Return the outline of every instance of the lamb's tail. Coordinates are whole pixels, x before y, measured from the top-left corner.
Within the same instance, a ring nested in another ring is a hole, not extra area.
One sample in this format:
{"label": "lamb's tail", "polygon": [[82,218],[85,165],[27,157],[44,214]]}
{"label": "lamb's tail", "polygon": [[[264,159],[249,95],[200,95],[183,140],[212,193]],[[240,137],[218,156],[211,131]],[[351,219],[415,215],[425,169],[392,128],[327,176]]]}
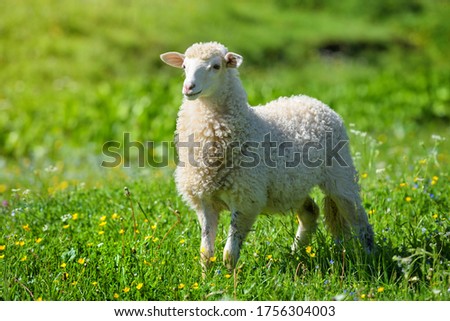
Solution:
{"label": "lamb's tail", "polygon": [[[327,195],[324,200],[325,223],[337,242],[343,241],[355,232],[367,253],[374,251],[374,235],[373,230],[367,219],[367,216],[361,206],[358,211],[355,207],[355,211],[348,211],[354,213],[349,217],[347,212],[346,214],[344,209],[340,209],[333,199]],[[347,210],[352,209],[352,205],[348,204]]]}

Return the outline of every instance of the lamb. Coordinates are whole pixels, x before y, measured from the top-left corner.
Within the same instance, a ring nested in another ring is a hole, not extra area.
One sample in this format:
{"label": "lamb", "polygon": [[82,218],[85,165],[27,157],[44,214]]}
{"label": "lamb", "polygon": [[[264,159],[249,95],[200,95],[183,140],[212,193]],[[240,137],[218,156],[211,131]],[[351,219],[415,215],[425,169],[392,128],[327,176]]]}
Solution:
{"label": "lamb", "polygon": [[299,225],[292,247],[292,252],[308,243],[317,226],[319,207],[308,194],[314,186],[319,186],[325,195],[324,204],[325,224],[337,241],[355,234],[367,252],[373,251],[374,243],[373,231],[360,199],[357,175],[351,156],[345,127],[340,116],[322,102],[303,95],[280,98],[263,106],[251,107],[248,103],[246,93],[241,83],[237,69],[243,63],[243,57],[227,50],[225,46],[216,42],[194,44],[183,54],[175,52],[164,53],[160,57],[167,65],[184,69],[185,77],[182,89],[184,99],[178,114],[176,127],[177,147],[179,162],[175,172],[176,186],[183,199],[196,212],[201,228],[201,241],[200,254],[202,266],[206,268],[214,254],[214,245],[220,212],[227,210],[231,212],[231,222],[222,259],[227,268],[234,269],[239,258],[241,247],[259,213],[296,213]]}

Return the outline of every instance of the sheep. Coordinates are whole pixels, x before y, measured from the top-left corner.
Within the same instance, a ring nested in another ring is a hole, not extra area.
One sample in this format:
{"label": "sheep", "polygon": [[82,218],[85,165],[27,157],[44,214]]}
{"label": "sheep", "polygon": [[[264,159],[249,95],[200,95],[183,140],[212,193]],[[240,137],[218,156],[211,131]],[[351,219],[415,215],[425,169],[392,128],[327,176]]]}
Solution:
{"label": "sheep", "polygon": [[319,186],[325,195],[324,201],[325,223],[336,240],[340,241],[354,234],[358,237],[367,252],[373,251],[374,235],[366,213],[361,203],[357,174],[351,157],[346,130],[342,118],[329,107],[316,99],[303,95],[279,98],[263,106],[251,107],[247,100],[247,95],[241,83],[237,69],[244,62],[241,55],[231,52],[219,42],[195,43],[183,54],[176,52],[168,52],[161,55],[162,61],[171,66],[184,69],[185,78],[182,89],[183,102],[178,113],[175,135],[179,162],[174,174],[177,189],[183,200],[196,212],[201,228],[201,240],[200,255],[202,267],[207,268],[214,253],[214,246],[220,213],[227,209],[231,214],[231,221],[223,254],[223,262],[228,269],[234,269],[240,255],[241,246],[259,213],[296,213],[299,224],[291,249],[295,252],[300,246],[308,245],[317,225],[319,207],[309,195],[313,186]]}

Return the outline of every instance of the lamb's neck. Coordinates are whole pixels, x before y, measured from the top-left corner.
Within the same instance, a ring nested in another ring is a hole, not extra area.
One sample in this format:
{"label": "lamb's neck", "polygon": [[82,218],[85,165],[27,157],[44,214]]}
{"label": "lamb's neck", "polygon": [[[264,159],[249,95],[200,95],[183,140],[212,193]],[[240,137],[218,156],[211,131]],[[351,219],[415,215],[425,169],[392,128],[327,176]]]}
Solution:
{"label": "lamb's neck", "polygon": [[247,95],[241,83],[239,78],[234,76],[229,76],[228,79],[227,84],[218,89],[214,95],[206,97],[201,97],[200,99],[204,106],[212,111],[216,112],[223,115],[239,115],[243,113],[247,113],[249,109],[247,99]]}
{"label": "lamb's neck", "polygon": [[247,111],[249,107],[248,106],[246,98],[242,100],[242,95],[237,96],[232,93],[230,93],[219,98],[215,97],[210,97],[200,98],[202,106],[207,109],[211,112],[216,113],[222,115],[234,115],[243,112]]}
{"label": "lamb's neck", "polygon": [[219,99],[215,99],[203,100],[203,105],[207,110],[208,114],[212,114],[214,119],[220,122],[223,128],[227,128],[230,134],[229,139],[238,139],[247,130],[250,116],[250,108],[248,105],[245,91],[242,90],[242,92],[236,95],[236,91],[228,92]]}

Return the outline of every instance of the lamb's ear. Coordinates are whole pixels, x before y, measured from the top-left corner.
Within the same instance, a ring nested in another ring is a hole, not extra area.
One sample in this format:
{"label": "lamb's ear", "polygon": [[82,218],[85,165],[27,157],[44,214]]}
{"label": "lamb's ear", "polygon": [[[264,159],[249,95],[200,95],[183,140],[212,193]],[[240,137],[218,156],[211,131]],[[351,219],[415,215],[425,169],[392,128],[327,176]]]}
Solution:
{"label": "lamb's ear", "polygon": [[225,56],[226,66],[229,68],[237,68],[241,65],[243,61],[243,57],[240,55],[232,52],[228,52]]}
{"label": "lamb's ear", "polygon": [[166,52],[168,53],[161,54],[160,57],[162,61],[171,66],[178,68],[182,68],[182,67],[185,57],[183,54],[176,52]]}

